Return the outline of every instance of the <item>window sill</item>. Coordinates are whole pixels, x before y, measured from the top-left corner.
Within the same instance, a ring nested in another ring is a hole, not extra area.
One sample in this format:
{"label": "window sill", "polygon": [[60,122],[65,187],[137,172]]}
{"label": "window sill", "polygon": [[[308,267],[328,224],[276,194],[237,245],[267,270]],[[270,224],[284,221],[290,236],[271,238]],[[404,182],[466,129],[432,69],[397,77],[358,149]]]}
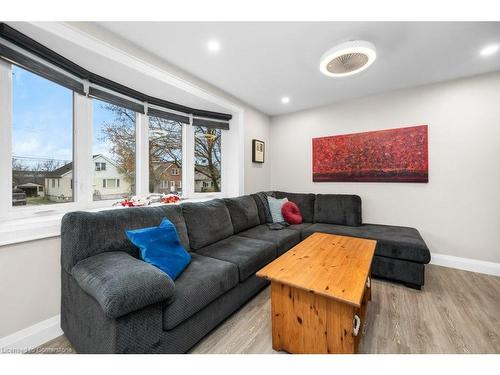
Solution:
{"label": "window sill", "polygon": [[[0,222],[0,247],[19,243],[60,236],[61,220],[65,212],[37,217],[9,220]],[[105,206],[83,210],[83,211],[94,212],[115,209],[128,209],[120,206],[112,206],[111,202],[109,206]],[[189,202],[198,202],[210,200],[215,196],[204,196],[185,199],[180,203]],[[162,206],[159,202],[150,206]]]}

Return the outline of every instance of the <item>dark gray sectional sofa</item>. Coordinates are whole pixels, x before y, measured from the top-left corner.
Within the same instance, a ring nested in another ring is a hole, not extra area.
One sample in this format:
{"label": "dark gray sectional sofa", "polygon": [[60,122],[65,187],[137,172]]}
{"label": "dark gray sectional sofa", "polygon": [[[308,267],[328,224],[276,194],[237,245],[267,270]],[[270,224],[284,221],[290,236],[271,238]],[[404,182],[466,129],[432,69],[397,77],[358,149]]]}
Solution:
{"label": "dark gray sectional sofa", "polygon": [[[322,195],[275,192],[267,192],[279,198],[286,197],[300,207],[305,222],[279,230],[270,230],[266,223],[267,215],[262,199],[263,194],[168,206],[109,210],[96,213],[74,212],[65,215],[62,222],[61,237],[62,292],[61,325],[64,333],[79,353],[184,353],[249,299],[267,285],[266,281],[256,277],[255,272],[316,231],[374,239],[378,240],[371,275],[396,281],[418,289],[424,284],[424,267],[430,260],[430,252],[417,230],[412,228],[361,223],[361,198],[353,195]],[[192,254],[192,262],[175,282],[157,268],[138,259],[138,250],[126,239],[125,230],[159,225],[164,216],[175,224],[182,244]]]}

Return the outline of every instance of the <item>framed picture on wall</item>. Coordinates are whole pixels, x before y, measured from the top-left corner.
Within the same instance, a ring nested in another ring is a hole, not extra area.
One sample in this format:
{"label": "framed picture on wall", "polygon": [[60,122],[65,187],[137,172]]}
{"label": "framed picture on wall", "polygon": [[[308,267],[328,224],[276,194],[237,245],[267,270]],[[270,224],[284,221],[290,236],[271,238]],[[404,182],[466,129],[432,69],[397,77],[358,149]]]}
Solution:
{"label": "framed picture on wall", "polygon": [[312,142],[313,156],[313,182],[403,182],[428,183],[428,125],[418,125],[409,127],[372,131],[368,132],[313,138]]}
{"label": "framed picture on wall", "polygon": [[255,163],[264,163],[265,151],[265,144],[264,142],[259,140],[253,139],[252,142],[252,161]]}

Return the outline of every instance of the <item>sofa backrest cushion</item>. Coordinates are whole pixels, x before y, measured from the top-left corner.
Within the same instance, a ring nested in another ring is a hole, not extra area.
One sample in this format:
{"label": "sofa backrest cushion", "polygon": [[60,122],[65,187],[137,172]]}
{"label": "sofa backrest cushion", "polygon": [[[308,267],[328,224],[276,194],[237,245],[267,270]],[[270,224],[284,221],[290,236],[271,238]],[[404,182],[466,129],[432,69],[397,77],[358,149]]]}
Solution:
{"label": "sofa backrest cushion", "polygon": [[274,192],[268,191],[270,192],[260,192],[252,194],[251,193],[251,197],[255,200],[257,206],[260,224],[271,223],[273,222],[268,203],[267,196],[274,196]]}
{"label": "sofa backrest cushion", "polygon": [[76,263],[93,255],[111,251],[123,251],[138,258],[138,248],[130,242],[126,235],[125,230],[130,230],[154,226],[158,226],[166,216],[176,227],[181,243],[185,249],[189,251],[189,244],[186,227],[180,205],[172,205],[163,207],[125,208],[95,212],[87,212],[79,211],[68,213],[62,218],[61,235],[61,265],[69,274]]}
{"label": "sofa backrest cushion", "polygon": [[233,198],[229,198],[223,199],[229,211],[234,230],[234,233],[238,233],[244,230],[251,228],[260,224],[260,220],[257,205],[255,201],[250,195]]}
{"label": "sofa backrest cushion", "polygon": [[281,199],[286,197],[290,201],[296,204],[299,208],[303,218],[303,222],[312,223],[314,219],[314,213],[315,205],[314,207],[315,198],[315,194],[309,193],[291,193],[279,191],[274,192],[275,197]]}
{"label": "sofa backrest cushion", "polygon": [[182,246],[188,251],[190,251],[190,246],[187,228],[186,223],[183,216],[182,207],[178,204],[171,204],[167,205],[163,205],[159,207],[163,212],[165,217],[169,220],[175,225],[177,232],[178,236]]}
{"label": "sofa backrest cushion", "polygon": [[361,203],[361,198],[356,195],[330,194],[317,194],[315,199],[314,220],[315,223],[324,223],[353,226],[359,226],[362,224]]}
{"label": "sofa backrest cushion", "polygon": [[204,202],[183,203],[181,205],[186,223],[191,249],[196,250],[231,236],[234,232],[229,211],[222,199],[216,199]]}

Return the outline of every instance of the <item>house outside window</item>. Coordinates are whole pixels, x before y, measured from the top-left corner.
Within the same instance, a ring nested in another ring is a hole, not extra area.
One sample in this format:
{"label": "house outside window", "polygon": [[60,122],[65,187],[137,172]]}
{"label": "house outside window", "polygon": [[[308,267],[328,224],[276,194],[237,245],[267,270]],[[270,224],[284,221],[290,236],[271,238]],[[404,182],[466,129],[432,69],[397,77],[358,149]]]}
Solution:
{"label": "house outside window", "polygon": [[178,168],[172,168],[171,170],[171,174],[172,176],[176,176],[180,175],[180,169]]}
{"label": "house outside window", "polygon": [[93,158],[95,163],[93,201],[122,199],[123,197],[135,195],[136,166],[136,130],[137,114],[132,110],[92,98],[93,110]]}

